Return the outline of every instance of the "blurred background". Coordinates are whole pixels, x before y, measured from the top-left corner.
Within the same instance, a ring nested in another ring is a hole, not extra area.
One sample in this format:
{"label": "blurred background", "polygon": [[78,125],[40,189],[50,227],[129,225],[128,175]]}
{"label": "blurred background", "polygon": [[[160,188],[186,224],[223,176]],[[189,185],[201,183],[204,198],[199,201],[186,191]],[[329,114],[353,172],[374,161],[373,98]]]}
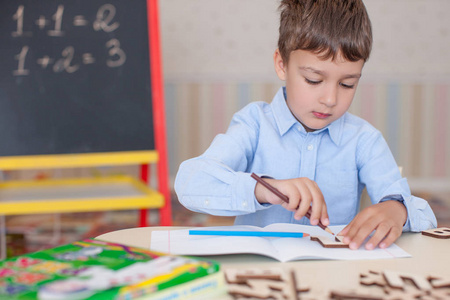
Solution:
{"label": "blurred background", "polygon": [[[161,4],[161,22],[170,167],[172,181],[182,160],[200,155],[209,145],[215,135],[226,130],[233,113],[252,101],[270,101],[283,82],[278,79],[274,71],[272,56],[277,46],[279,17],[277,9],[280,1],[272,0],[189,0],[163,0]],[[363,75],[350,111],[367,120],[382,132],[414,193],[432,202],[441,224],[449,223],[450,211],[444,207],[450,203],[450,79],[450,61],[448,54],[450,43],[450,21],[445,15],[450,8],[450,0],[364,0],[372,22],[374,41],[372,54],[363,71]]]}
{"label": "blurred background", "polygon": [[[200,155],[208,147],[215,135],[225,131],[234,113],[252,101],[271,101],[276,91],[283,85],[274,72],[272,57],[277,45],[279,16],[277,9],[279,0],[159,0],[169,162],[171,189],[179,164],[184,160]],[[372,22],[374,38],[373,51],[366,65],[350,112],[366,119],[382,132],[414,193],[428,200],[435,211],[440,225],[450,226],[450,61],[448,54],[450,47],[450,19],[446,15],[450,9],[450,0],[363,0]],[[61,215],[63,234],[68,240],[88,235],[93,236],[111,230],[136,226],[136,212],[113,212],[111,213],[69,214]],[[7,217],[9,233],[34,232],[25,235],[24,240],[33,236],[36,242],[28,242],[28,247],[39,244],[39,229],[43,234],[52,227],[51,216],[41,215],[33,219],[28,216]],[[174,225],[196,226],[232,224],[232,218],[221,218],[191,213],[179,205],[175,194],[172,195]],[[132,168],[110,168],[106,167],[71,172],[96,174],[138,172]],[[57,171],[38,171],[24,174],[18,171],[6,176],[40,178],[58,176]],[[150,222],[157,223],[156,217],[150,212]],[[64,230],[73,231],[73,235],[64,235]]]}
{"label": "blurred background", "polygon": [[[161,4],[162,40],[170,157],[170,174],[174,176],[180,163],[184,160],[201,154],[208,146],[216,134],[225,131],[234,112],[238,110],[251,101],[270,101],[283,82],[278,79],[274,71],[272,56],[276,48],[278,35],[278,1],[274,0],[188,0],[163,0]],[[363,71],[363,76],[350,112],[366,119],[383,132],[399,165],[403,166],[404,175],[409,178],[412,186],[423,187],[442,182],[442,188],[450,188],[450,104],[449,82],[450,76],[450,61],[448,54],[450,43],[450,21],[444,15],[450,7],[450,1],[442,0],[364,0],[372,22],[374,35],[373,52]]]}

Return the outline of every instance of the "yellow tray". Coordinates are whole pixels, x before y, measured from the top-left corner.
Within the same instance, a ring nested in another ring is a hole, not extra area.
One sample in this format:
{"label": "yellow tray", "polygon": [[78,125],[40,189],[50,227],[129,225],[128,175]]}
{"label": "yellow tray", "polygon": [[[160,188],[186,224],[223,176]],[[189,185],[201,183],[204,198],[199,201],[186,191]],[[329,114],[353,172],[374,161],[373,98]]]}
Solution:
{"label": "yellow tray", "polygon": [[0,170],[40,169],[41,168],[62,168],[81,167],[94,166],[143,164],[154,163],[159,160],[159,155],[157,151],[153,150],[147,150],[143,151],[127,151],[119,152],[97,153],[69,154],[22,156],[10,156],[0,157]]}
{"label": "yellow tray", "polygon": [[75,212],[111,210],[141,209],[150,208],[161,208],[164,204],[164,198],[162,194],[150,188],[141,181],[130,176],[120,176],[93,178],[57,179],[34,181],[13,181],[0,183],[0,215],[6,215]]}

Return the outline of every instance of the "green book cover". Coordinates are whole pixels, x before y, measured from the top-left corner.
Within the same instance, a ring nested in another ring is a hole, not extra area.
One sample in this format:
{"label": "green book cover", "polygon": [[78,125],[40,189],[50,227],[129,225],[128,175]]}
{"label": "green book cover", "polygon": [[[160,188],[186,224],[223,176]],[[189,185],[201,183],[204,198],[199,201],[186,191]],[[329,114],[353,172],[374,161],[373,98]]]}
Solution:
{"label": "green book cover", "polygon": [[[143,249],[92,239],[87,239],[81,241],[29,254],[14,257],[0,262],[0,299],[41,299],[45,300],[107,299],[126,300],[139,298],[145,295],[157,294],[180,286],[186,286],[198,279],[218,273],[220,268],[219,264],[213,261],[188,257],[167,255]],[[203,283],[203,286],[192,286],[193,289],[209,288],[215,289],[214,284],[221,284],[219,280],[213,282]]]}

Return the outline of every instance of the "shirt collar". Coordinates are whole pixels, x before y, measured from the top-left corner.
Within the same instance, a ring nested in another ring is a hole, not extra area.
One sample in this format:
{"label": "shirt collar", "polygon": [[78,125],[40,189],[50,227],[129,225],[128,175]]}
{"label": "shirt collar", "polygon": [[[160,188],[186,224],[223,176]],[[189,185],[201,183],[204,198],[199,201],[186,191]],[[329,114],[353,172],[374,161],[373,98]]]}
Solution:
{"label": "shirt collar", "polygon": [[346,115],[348,113],[346,113],[338,119],[327,126],[328,132],[332,141],[338,146],[339,146],[341,139],[341,138],[343,131]]}
{"label": "shirt collar", "polygon": [[[288,131],[296,124],[299,124],[304,132],[307,133],[303,126],[293,115],[287,105],[286,100],[285,87],[281,87],[275,96],[271,104],[272,108],[274,112],[274,116],[280,135],[284,135]],[[327,131],[332,141],[337,145],[339,145],[341,139],[346,113],[340,118],[333,122],[324,128],[313,132],[312,134],[318,134],[323,131]]]}
{"label": "shirt collar", "polygon": [[298,123],[299,123],[293,115],[287,105],[285,98],[285,88],[283,87],[278,90],[278,91],[273,100],[271,104],[274,114],[274,116],[280,135],[284,135],[291,127]]}

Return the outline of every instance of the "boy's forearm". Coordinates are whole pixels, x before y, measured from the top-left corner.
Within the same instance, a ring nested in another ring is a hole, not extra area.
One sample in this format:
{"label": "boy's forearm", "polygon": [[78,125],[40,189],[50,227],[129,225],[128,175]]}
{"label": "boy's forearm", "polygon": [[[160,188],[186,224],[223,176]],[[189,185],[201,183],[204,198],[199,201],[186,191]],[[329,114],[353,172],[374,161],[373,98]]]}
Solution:
{"label": "boy's forearm", "polygon": [[256,182],[252,179],[248,173],[236,172],[217,162],[201,157],[182,162],[175,181],[175,189],[180,203],[187,208],[193,211],[224,216],[234,216],[251,213],[263,208],[255,199],[254,192]]}

